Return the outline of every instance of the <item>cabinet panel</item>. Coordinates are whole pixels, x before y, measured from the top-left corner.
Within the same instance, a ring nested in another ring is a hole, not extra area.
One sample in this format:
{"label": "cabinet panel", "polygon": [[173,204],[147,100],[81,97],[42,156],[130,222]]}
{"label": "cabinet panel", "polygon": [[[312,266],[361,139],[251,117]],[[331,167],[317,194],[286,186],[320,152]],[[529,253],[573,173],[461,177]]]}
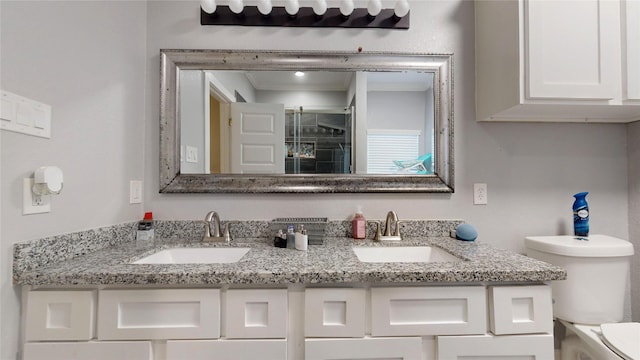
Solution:
{"label": "cabinet panel", "polygon": [[359,359],[374,360],[378,359],[383,360],[391,359],[398,360],[422,360],[422,339],[417,338],[374,338],[352,339],[305,339],[305,360],[321,360],[344,359],[355,360]]}
{"label": "cabinet panel", "polygon": [[318,288],[305,290],[305,337],[364,337],[365,329],[365,299],[366,293],[365,289]]}
{"label": "cabinet panel", "polygon": [[481,286],[470,286],[466,287],[441,287],[371,288],[371,316],[372,336],[402,336],[423,335],[484,334],[486,330],[486,295],[485,288]]}
{"label": "cabinet panel", "polygon": [[258,359],[263,360],[287,360],[287,341],[283,339],[281,340],[199,340],[167,341],[166,354],[166,360],[231,360],[254,360]]}
{"label": "cabinet panel", "polygon": [[531,99],[557,98],[574,99],[613,99],[616,95],[615,89],[620,89],[620,53],[619,2],[607,0],[583,0],[578,2],[570,0],[555,0],[553,1],[525,1],[526,39],[528,82],[528,90],[527,97]]}
{"label": "cabinet panel", "polygon": [[220,291],[213,289],[165,289],[161,290],[103,290],[99,294],[98,329],[98,339],[103,340],[142,339],[185,339],[218,338],[220,334]]}
{"label": "cabinet panel", "polygon": [[502,360],[545,360],[554,359],[554,348],[553,335],[549,334],[543,335],[524,335],[502,336],[483,335],[471,336],[438,336],[437,341],[438,355],[437,359],[442,360],[490,360],[498,358]]}
{"label": "cabinet panel", "polygon": [[538,286],[498,286],[489,288],[490,310],[490,327],[492,332],[497,335],[509,334],[546,333],[553,333],[553,316],[551,294],[551,288],[546,285],[540,285]]}
{"label": "cabinet panel", "polygon": [[226,310],[225,314],[226,318],[225,335],[228,338],[285,338],[287,334],[287,321],[288,317],[287,294],[287,289],[269,290],[228,290],[226,296]]}
{"label": "cabinet panel", "polygon": [[92,291],[32,291],[28,293],[26,314],[25,333],[25,341],[70,340],[91,340],[94,336],[94,328],[96,293]]}
{"label": "cabinet panel", "polygon": [[61,342],[51,343],[43,342],[41,343],[27,343],[24,347],[24,351],[23,360],[85,360],[89,359],[94,360],[153,360],[152,348],[150,342]]}
{"label": "cabinet panel", "polygon": [[640,2],[636,0],[627,0],[622,2],[623,18],[624,30],[623,28],[624,35],[623,54],[625,57],[624,61],[626,85],[626,99],[631,100],[640,100],[640,66],[638,66],[640,63],[640,20]]}

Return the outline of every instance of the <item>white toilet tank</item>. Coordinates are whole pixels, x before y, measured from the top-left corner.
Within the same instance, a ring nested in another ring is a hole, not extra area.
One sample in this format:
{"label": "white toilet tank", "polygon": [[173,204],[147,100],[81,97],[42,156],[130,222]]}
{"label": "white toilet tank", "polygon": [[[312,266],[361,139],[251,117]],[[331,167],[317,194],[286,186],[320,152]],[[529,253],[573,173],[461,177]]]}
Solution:
{"label": "white toilet tank", "polygon": [[573,236],[552,236],[526,237],[525,242],[528,256],[543,261],[562,267],[567,271],[567,280],[552,281],[553,312],[555,317],[575,323],[584,324],[597,324],[619,322],[623,319],[625,291],[628,282],[630,257],[634,252],[632,244],[627,241],[603,235],[592,235],[585,240],[579,240]]}

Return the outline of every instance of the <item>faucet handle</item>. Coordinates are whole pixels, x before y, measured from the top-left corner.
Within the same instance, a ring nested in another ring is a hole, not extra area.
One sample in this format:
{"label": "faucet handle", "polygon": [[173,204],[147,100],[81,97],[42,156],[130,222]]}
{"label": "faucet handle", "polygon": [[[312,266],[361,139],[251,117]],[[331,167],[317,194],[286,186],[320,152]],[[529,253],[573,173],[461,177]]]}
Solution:
{"label": "faucet handle", "polygon": [[373,240],[375,241],[379,241],[382,236],[381,227],[381,222],[377,220],[368,220],[367,223],[372,223],[376,224],[376,228]]}
{"label": "faucet handle", "polygon": [[222,237],[223,237],[225,242],[229,243],[232,239],[230,232],[230,222],[226,222],[224,226],[224,229]]}

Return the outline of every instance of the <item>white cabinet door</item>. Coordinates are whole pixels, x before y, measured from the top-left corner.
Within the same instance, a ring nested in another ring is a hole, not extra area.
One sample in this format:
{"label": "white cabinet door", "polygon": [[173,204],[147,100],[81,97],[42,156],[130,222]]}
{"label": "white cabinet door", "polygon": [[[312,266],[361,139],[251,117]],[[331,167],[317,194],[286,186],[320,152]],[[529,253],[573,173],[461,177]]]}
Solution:
{"label": "white cabinet door", "polygon": [[281,340],[197,340],[167,341],[166,356],[166,360],[270,360],[287,360],[287,341],[283,339]]}
{"label": "white cabinet door", "polygon": [[365,333],[366,303],[366,289],[327,288],[313,288],[305,290],[305,337],[364,337]]}
{"label": "white cabinet door", "polygon": [[151,342],[44,342],[41,343],[27,343],[24,347],[24,351],[23,360],[124,360],[153,360]]}
{"label": "white cabinet door", "polygon": [[495,359],[506,360],[549,360],[554,359],[554,344],[553,335],[549,334],[539,335],[525,335],[503,336],[482,335],[474,336],[437,336],[438,360],[491,360]]}
{"label": "white cabinet door", "polygon": [[104,290],[99,292],[98,319],[98,339],[103,340],[177,339],[219,338],[220,334],[220,291],[216,289],[155,289],[153,290]]}
{"label": "white cabinet door", "polygon": [[305,339],[305,360],[328,360],[343,359],[356,360],[360,359],[367,360],[422,360],[422,339],[418,337],[413,338],[374,338],[352,339]]}
{"label": "white cabinet door", "polygon": [[286,338],[288,326],[288,321],[287,289],[274,289],[270,290],[264,289],[234,289],[227,291],[226,295],[225,328],[225,336],[228,338]]}
{"label": "white cabinet door", "polygon": [[514,334],[553,333],[553,313],[552,306],[551,287],[547,285],[535,285],[533,286],[493,286],[489,288],[489,299],[490,303],[489,308],[490,328],[493,334],[499,335]]}
{"label": "white cabinet door", "polygon": [[25,341],[90,340],[94,337],[96,297],[96,291],[29,291],[27,297],[25,331]]}
{"label": "white cabinet door", "polygon": [[525,2],[525,37],[528,78],[528,99],[613,99],[616,95],[616,89],[620,89],[620,5],[618,1],[604,0],[558,0],[546,1],[530,0]]}

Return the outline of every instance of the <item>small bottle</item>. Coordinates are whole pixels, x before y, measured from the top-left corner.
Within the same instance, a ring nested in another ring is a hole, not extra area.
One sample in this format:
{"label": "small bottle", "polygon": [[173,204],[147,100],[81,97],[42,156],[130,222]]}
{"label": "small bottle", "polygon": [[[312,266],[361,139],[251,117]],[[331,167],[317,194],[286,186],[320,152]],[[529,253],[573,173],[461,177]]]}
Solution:
{"label": "small bottle", "polygon": [[295,234],[295,248],[298,250],[306,251],[308,247],[308,237],[306,229],[304,229],[304,225],[299,225],[298,231]]}
{"label": "small bottle", "polygon": [[294,226],[292,225],[288,225],[286,237],[286,243],[287,243],[286,247],[291,249],[295,249],[295,241]]}
{"label": "small bottle", "polygon": [[366,220],[364,217],[360,208],[359,207],[352,221],[352,235],[354,239],[366,239]]}
{"label": "small bottle", "polygon": [[575,200],[572,207],[573,209],[574,235],[577,236],[582,236],[586,237],[589,233],[589,211],[588,204],[586,200],[586,196],[588,195],[588,192],[582,192],[574,195]]}
{"label": "small bottle", "polygon": [[154,236],[153,219],[152,212],[145,212],[143,219],[138,224],[136,236],[136,246],[141,247],[152,245],[154,240]]}

